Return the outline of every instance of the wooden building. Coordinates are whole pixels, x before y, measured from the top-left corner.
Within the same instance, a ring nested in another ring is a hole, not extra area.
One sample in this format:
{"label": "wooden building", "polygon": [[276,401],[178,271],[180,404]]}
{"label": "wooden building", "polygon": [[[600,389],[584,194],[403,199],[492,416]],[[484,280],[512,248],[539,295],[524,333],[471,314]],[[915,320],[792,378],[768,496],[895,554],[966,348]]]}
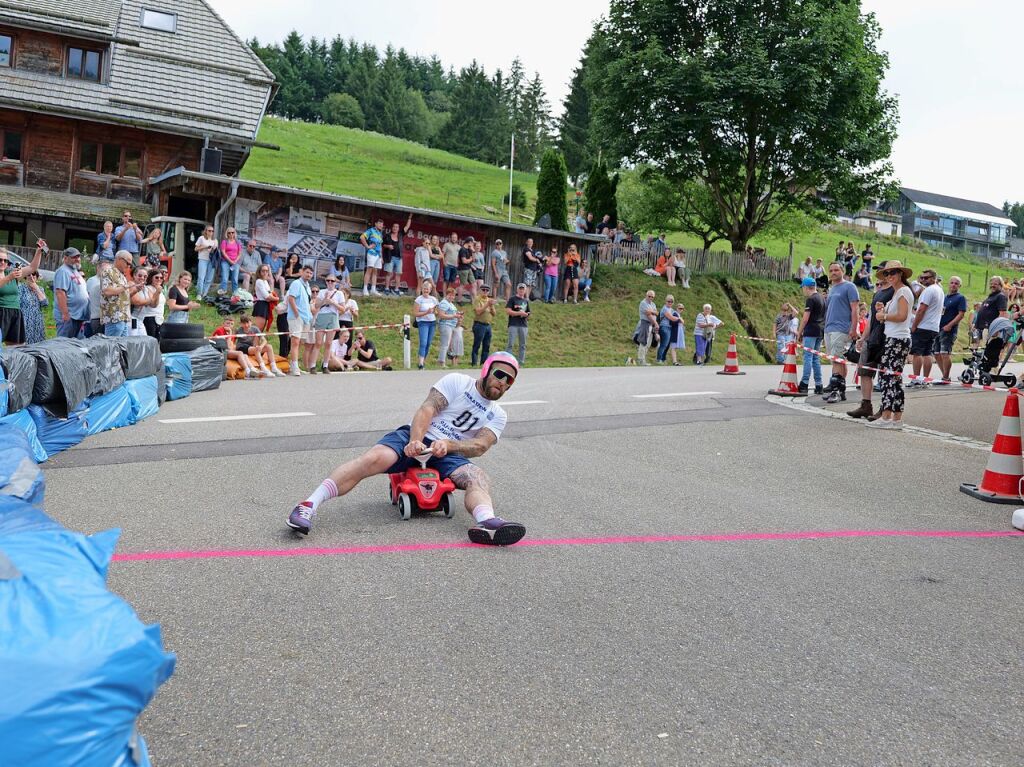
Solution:
{"label": "wooden building", "polygon": [[204,0],[90,0],[84,4],[57,0],[0,0],[0,245],[24,245],[41,234],[57,249],[78,238],[94,239],[104,219],[118,220],[123,209],[133,210],[139,219],[148,220],[152,199],[147,179],[177,167],[236,175],[256,142],[258,128],[275,90],[274,76]]}
{"label": "wooden building", "polygon": [[[424,237],[436,234],[443,240],[455,232],[461,239],[470,236],[483,243],[487,255],[499,238],[510,257],[510,275],[514,285],[522,276],[522,251],[529,237],[537,248],[558,247],[562,254],[571,243],[583,254],[593,251],[605,238],[435,211],[326,193],[236,179],[178,168],[150,181],[154,196],[153,216],[173,216],[175,211],[188,206],[205,206],[204,221],[214,221],[219,233],[229,225],[236,227],[240,240],[254,239],[265,254],[272,248],[298,253],[304,262],[313,264],[318,277],[324,275],[337,254],[344,254],[350,271],[360,271],[365,264],[365,250],[359,243],[359,236],[380,216],[388,227],[395,222],[404,226],[411,214],[412,224],[403,247],[403,280],[415,287],[414,252]],[[193,268],[191,248],[185,247],[186,267]]]}

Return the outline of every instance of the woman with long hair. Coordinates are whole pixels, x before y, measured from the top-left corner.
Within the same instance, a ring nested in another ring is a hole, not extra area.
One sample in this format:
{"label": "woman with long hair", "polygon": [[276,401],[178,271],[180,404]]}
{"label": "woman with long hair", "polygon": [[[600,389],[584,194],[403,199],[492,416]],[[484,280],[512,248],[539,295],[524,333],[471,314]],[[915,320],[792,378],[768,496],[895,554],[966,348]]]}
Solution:
{"label": "woman with long hair", "polygon": [[882,411],[880,417],[871,424],[875,427],[889,429],[902,429],[905,398],[902,382],[903,369],[911,343],[911,311],[914,301],[913,293],[907,282],[913,273],[911,269],[902,265],[900,261],[888,261],[882,274],[889,278],[889,285],[895,292],[887,304],[878,301],[874,306],[877,321],[884,322],[885,343],[880,365],[883,371],[878,378],[882,394]]}
{"label": "woman with long hair", "polygon": [[265,332],[269,325],[271,317],[271,303],[277,304],[280,300],[273,288],[274,278],[269,265],[263,264],[257,269],[254,289],[255,293],[252,320],[260,332]]}
{"label": "woman with long hair", "polygon": [[433,281],[424,279],[421,286],[421,292],[415,299],[413,311],[417,326],[419,343],[418,354],[418,369],[424,369],[425,361],[437,327],[437,320],[436,311],[439,301],[431,294],[433,289]]}

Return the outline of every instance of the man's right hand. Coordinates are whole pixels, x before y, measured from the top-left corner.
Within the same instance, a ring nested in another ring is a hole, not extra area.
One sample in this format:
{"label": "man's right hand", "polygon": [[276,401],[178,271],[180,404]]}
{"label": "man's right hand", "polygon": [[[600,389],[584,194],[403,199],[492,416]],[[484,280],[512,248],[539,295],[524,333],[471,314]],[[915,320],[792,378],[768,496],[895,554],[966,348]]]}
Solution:
{"label": "man's right hand", "polygon": [[406,446],[403,451],[406,457],[415,458],[429,449],[423,442],[411,440]]}

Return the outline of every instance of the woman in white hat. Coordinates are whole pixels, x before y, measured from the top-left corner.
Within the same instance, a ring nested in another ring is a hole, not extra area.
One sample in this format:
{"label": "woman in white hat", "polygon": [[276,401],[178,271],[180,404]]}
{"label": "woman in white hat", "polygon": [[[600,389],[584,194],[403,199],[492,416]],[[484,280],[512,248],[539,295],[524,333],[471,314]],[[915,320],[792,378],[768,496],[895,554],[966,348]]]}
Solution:
{"label": "woman in white hat", "polygon": [[882,415],[871,424],[876,428],[901,429],[905,398],[902,382],[902,372],[910,347],[911,308],[914,302],[914,296],[908,282],[913,273],[911,269],[902,265],[900,261],[889,261],[881,273],[888,277],[890,286],[895,292],[887,305],[877,301],[874,308],[877,320],[884,323],[885,343],[880,365],[885,372],[880,374],[879,383],[882,394]]}

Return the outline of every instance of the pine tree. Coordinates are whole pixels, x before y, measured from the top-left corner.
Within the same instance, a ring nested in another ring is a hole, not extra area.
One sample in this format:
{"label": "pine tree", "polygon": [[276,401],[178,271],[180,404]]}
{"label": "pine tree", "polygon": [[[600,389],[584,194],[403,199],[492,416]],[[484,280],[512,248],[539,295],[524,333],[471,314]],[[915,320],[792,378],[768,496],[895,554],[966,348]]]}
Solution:
{"label": "pine tree", "polygon": [[368,97],[368,103],[366,108],[367,128],[385,135],[404,137],[401,115],[402,102],[405,98],[406,89],[403,77],[393,50],[389,47],[373,87]]}
{"label": "pine tree", "polygon": [[596,151],[591,128],[591,108],[594,91],[591,64],[593,60],[592,52],[599,43],[599,38],[593,34],[586,44],[580,64],[574,71],[569,93],[563,103],[563,113],[558,122],[558,147],[564,153],[570,177],[576,182],[583,175]]}
{"label": "pine tree", "polygon": [[568,230],[567,173],[563,156],[554,149],[548,149],[541,160],[540,171],[537,182],[537,199],[534,223],[538,223],[545,214],[550,215],[551,229]]}
{"label": "pine tree", "polygon": [[479,65],[474,60],[471,65],[461,70],[451,95],[452,109],[448,122],[438,137],[438,146],[470,158],[490,163],[497,163],[500,137],[495,136],[495,129],[500,123],[501,102],[493,84]]}
{"label": "pine tree", "polygon": [[520,159],[518,164],[521,169],[532,171],[536,169],[545,149],[550,145],[552,123],[550,110],[539,74],[535,73],[534,77],[527,85],[522,98],[520,130],[517,130],[517,154]]}

